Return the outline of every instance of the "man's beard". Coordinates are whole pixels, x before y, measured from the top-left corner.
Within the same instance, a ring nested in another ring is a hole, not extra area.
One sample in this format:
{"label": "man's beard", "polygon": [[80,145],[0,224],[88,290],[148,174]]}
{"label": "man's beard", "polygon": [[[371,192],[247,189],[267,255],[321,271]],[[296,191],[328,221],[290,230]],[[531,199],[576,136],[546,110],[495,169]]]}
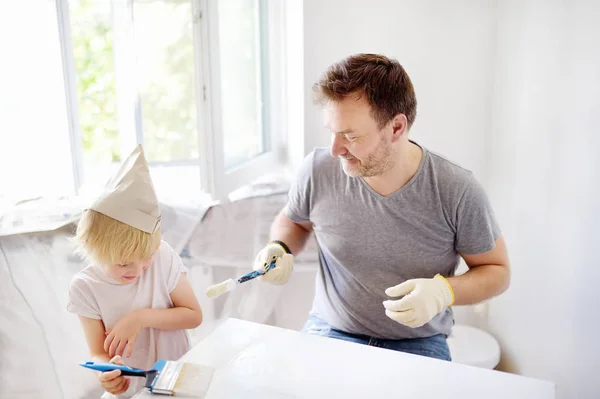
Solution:
{"label": "man's beard", "polygon": [[350,163],[344,158],[340,157],[343,169],[346,174],[351,177],[372,177],[381,175],[389,170],[393,165],[392,149],[390,145],[382,139],[374,151],[366,157],[365,161],[361,161],[353,157],[349,158],[356,161],[356,163]]}

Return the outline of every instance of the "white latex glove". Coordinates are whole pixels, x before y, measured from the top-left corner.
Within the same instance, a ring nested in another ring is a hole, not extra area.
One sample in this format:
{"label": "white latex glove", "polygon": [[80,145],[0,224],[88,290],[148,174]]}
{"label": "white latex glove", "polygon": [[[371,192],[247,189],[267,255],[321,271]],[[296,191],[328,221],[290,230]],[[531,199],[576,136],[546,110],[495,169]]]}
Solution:
{"label": "white latex glove", "polygon": [[260,280],[277,285],[285,284],[288,280],[293,270],[293,255],[286,252],[282,245],[273,242],[266,245],[257,255],[254,262],[253,270],[266,270],[273,261],[276,261],[276,266],[263,275],[259,277]]}
{"label": "white latex glove", "polygon": [[446,308],[452,305],[454,301],[454,293],[449,283],[445,278],[438,274],[433,278],[424,278],[408,280],[403,283],[393,287],[386,289],[385,294],[391,297],[399,297],[404,295],[404,297],[398,300],[388,300],[383,302],[388,317],[397,322],[413,328],[419,327],[427,323],[436,315]]}

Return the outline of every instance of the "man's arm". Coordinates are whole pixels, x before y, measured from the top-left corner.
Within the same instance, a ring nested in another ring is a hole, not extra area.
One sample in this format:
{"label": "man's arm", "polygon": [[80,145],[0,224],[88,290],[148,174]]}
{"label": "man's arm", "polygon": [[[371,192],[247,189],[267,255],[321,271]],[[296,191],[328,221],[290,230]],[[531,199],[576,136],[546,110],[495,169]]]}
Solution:
{"label": "man's arm", "polygon": [[276,217],[270,229],[270,240],[278,240],[283,242],[287,245],[294,256],[296,256],[303,250],[312,231],[312,223],[297,223],[293,221],[285,214],[285,210],[283,208]]}
{"label": "man's arm", "polygon": [[495,248],[482,254],[472,255],[460,254],[469,268],[467,272],[459,276],[447,278],[454,292],[454,305],[469,305],[481,302],[499,295],[508,289],[510,281],[510,271],[509,260],[504,238],[501,236],[495,242]]}

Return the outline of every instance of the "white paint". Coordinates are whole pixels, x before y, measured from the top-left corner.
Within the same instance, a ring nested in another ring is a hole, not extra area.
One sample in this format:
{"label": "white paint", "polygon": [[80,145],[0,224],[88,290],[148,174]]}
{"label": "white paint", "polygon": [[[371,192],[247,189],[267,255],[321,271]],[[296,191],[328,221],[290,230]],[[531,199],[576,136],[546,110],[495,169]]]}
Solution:
{"label": "white paint", "polygon": [[[206,398],[319,398],[370,398],[403,397],[412,398],[485,399],[554,399],[554,385],[548,382],[480,368],[364,345],[233,319],[229,319],[183,357],[183,361],[214,367],[213,379]],[[143,393],[134,398],[151,398],[149,394]]]}
{"label": "white paint", "polygon": [[599,305],[600,270],[598,264],[600,192],[598,188],[600,164],[596,155],[600,144],[600,39],[600,3],[588,1],[560,2],[533,2],[500,1],[493,116],[489,150],[489,180],[490,194],[506,235],[513,266],[512,287],[503,295],[490,302],[489,328],[500,341],[503,351],[503,367],[510,371],[556,381],[559,398],[596,398],[600,389],[600,346],[596,332],[600,326]]}
{"label": "white paint", "polygon": [[210,286],[206,291],[206,296],[209,298],[216,298],[228,291],[233,291],[237,284],[233,279],[228,279],[220,283]]}

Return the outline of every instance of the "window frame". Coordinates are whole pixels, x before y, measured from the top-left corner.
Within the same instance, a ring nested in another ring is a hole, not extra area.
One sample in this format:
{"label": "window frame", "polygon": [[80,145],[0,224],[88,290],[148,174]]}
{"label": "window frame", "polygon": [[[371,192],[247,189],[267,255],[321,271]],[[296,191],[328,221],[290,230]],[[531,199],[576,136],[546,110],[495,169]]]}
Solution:
{"label": "window frame", "polygon": [[205,69],[209,77],[206,81],[206,97],[207,133],[208,145],[204,148],[209,150],[210,154],[205,154],[206,159],[210,159],[212,173],[205,174],[202,186],[207,188],[214,199],[226,202],[232,192],[249,183],[273,172],[274,168],[282,165],[281,134],[276,134],[283,131],[285,116],[281,107],[285,93],[270,82],[281,82],[283,63],[282,38],[284,2],[269,2],[265,0],[258,0],[261,11],[261,49],[262,99],[263,103],[262,114],[263,138],[270,146],[266,151],[240,164],[228,169],[225,164],[224,139],[221,120],[223,116],[221,104],[218,11],[218,0],[198,0],[206,16],[206,23],[202,24],[204,44],[208,54],[204,57]]}
{"label": "window frame", "polygon": [[[283,104],[285,90],[281,84],[269,84],[273,82],[283,82],[283,19],[284,7],[283,2],[270,2],[266,0],[258,0],[261,12],[260,35],[261,44],[262,120],[263,141],[270,145],[264,152],[229,169],[225,166],[224,137],[222,127],[223,110],[221,105],[220,72],[219,65],[218,0],[187,0],[191,3],[194,44],[196,107],[199,154],[198,159],[184,161],[150,162],[150,166],[198,166],[200,172],[198,177],[203,192],[216,201],[227,201],[229,194],[253,181],[273,172],[275,167],[282,164],[282,134],[277,134],[285,131],[285,119]],[[141,101],[132,70],[135,66],[132,32],[133,28],[133,5],[135,0],[111,0],[115,45],[114,56],[117,96],[117,108],[121,159],[125,158],[135,146],[144,142],[141,117]],[[65,92],[67,96],[67,108],[74,180],[74,191],[77,196],[85,179],[84,172],[82,136],[79,119],[75,64],[70,25],[69,0],[55,0],[57,14],[62,55]],[[168,2],[170,0],[150,0]]]}
{"label": "window frame", "polygon": [[82,137],[80,128],[75,70],[75,64],[73,52],[73,46],[71,38],[71,30],[68,0],[56,0],[56,12],[63,71],[63,83],[65,92],[67,115],[69,131],[69,140],[71,148],[71,157],[74,191],[75,195],[78,195],[84,178],[83,153]]}

